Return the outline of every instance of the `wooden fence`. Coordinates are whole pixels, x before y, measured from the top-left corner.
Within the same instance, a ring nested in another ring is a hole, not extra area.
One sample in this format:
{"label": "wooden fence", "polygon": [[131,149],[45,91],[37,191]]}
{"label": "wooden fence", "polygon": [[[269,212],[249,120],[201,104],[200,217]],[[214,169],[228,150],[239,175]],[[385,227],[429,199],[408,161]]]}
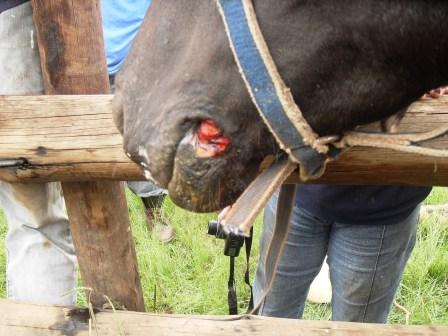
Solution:
{"label": "wooden fence", "polygon": [[[0,169],[0,178],[10,181],[37,181],[134,180],[145,179],[140,168],[129,160],[122,150],[122,139],[113,123],[111,112],[111,95],[66,95],[62,96],[6,96],[0,97],[0,141],[3,145],[0,149],[0,160],[25,159],[24,164]],[[336,183],[373,184],[448,185],[448,159],[439,159],[432,157],[371,148],[355,148],[342,154],[340,159],[329,164],[326,174],[318,181]],[[411,106],[400,127],[402,132],[431,130],[448,121],[448,96],[438,99],[418,101]],[[448,149],[448,137],[444,136],[426,144],[431,147]],[[299,182],[298,174],[294,174],[290,180]],[[374,124],[364,128],[375,130],[379,126]]]}
{"label": "wooden fence", "polygon": [[322,321],[312,321],[251,316],[247,318],[235,319],[235,317],[221,316],[171,315],[164,315],[129,312],[98,312],[91,319],[87,310],[73,310],[69,308],[50,306],[32,305],[0,300],[0,335],[17,336],[54,336],[58,335],[95,336],[126,336],[130,335],[173,336],[195,336],[264,335],[295,336],[299,335],[316,336],[330,335],[336,336],[448,336],[448,326],[414,326],[370,324]]}
{"label": "wooden fence", "polygon": [[[32,0],[45,86],[47,96],[32,97],[0,96],[0,179],[15,182],[63,181],[63,188],[77,255],[85,286],[93,289],[92,303],[97,306],[104,304],[104,294],[131,310],[144,311],[144,305],[124,193],[121,181],[144,179],[140,169],[123,154],[121,139],[112,122],[109,90],[102,38],[99,0],[85,1],[53,0]],[[138,335],[142,334],[163,335],[225,335],[237,333],[249,334],[314,335],[448,335],[448,327],[425,327],[391,326],[325,322],[313,322],[252,317],[248,319],[225,321],[226,317],[164,316],[124,312],[103,312],[96,314],[96,325],[89,332],[88,319],[64,308],[22,304],[0,300],[0,335],[90,335],[99,330],[99,335]],[[448,185],[448,160],[363,148],[344,153],[339,161],[330,164],[321,182],[344,183],[369,183],[380,184],[397,183],[423,185]],[[416,103],[403,123],[403,130],[418,130],[431,129],[443,122],[448,122],[448,98]],[[446,137],[432,142],[435,147],[448,148]],[[289,180],[298,182],[297,173]]]}

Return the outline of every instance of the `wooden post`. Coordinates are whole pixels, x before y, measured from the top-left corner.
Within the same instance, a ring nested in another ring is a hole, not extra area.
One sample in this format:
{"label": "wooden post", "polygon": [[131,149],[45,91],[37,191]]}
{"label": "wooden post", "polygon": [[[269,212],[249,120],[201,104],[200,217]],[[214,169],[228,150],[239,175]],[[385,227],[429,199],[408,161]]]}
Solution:
{"label": "wooden post", "polygon": [[[84,285],[93,289],[92,305],[101,306],[106,302],[104,295],[130,310],[143,311],[144,305],[140,281],[137,269],[136,257],[130,229],[128,211],[122,182],[66,182],[62,184],[73,237]],[[55,0],[32,0],[33,10],[46,94],[101,94],[110,92],[105,59],[99,0],[83,1]]]}
{"label": "wooden post", "polygon": [[330,335],[336,336],[448,336],[448,325],[411,325],[360,323],[333,321],[310,321],[298,319],[290,319],[259,316],[254,315],[242,317],[235,316],[230,320],[228,316],[184,315],[176,315],[139,313],[122,311],[101,311],[95,314],[94,322],[85,309],[71,309],[59,306],[34,305],[0,299],[0,335],[17,336],[57,336],[66,335],[87,336],[98,335],[161,336],[165,335],[176,336],[225,336],[242,335],[251,336],[270,335],[293,336],[301,335],[314,336]]}

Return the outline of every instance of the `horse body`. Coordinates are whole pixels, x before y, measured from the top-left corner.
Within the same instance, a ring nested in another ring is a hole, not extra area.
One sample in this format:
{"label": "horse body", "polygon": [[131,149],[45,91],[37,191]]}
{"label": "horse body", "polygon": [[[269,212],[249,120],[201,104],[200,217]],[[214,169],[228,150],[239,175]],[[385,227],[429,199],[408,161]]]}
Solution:
{"label": "horse body", "polygon": [[[118,75],[115,103],[115,120],[124,137],[124,147],[133,160],[140,163],[159,184],[167,188],[176,204],[196,211],[212,211],[232,203],[254,177],[264,156],[279,152],[277,144],[258,115],[250,99],[233,58],[215,1],[187,2],[158,0],[153,3],[123,69]],[[254,3],[260,26],[283,80],[291,89],[295,99],[308,123],[320,136],[340,134],[359,125],[382,119],[402,110],[428,90],[448,83],[448,68],[445,63],[448,55],[448,3],[444,1],[395,1],[367,0],[287,1],[259,0]],[[230,140],[230,146],[220,155],[203,155],[204,149],[198,141],[198,129],[204,120],[213,120],[218,132]]]}

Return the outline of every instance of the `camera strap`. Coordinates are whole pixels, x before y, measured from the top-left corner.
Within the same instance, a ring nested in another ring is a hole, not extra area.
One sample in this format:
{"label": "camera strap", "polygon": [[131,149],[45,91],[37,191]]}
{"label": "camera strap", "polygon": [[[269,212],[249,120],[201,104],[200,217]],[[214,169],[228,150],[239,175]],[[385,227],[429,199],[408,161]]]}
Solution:
{"label": "camera strap", "polygon": [[[295,185],[283,185],[283,183],[290,174],[297,168],[298,165],[286,159],[280,160],[274,162],[255,179],[232,206],[230,210],[222,220],[222,224],[227,235],[243,236],[246,249],[246,265],[245,282],[250,288],[250,297],[249,306],[246,313],[252,314],[257,312],[269,292],[275,278],[276,270],[287,234],[289,224],[289,220],[294,200],[295,190]],[[281,185],[275,226],[264,261],[266,278],[265,285],[261,299],[254,310],[253,294],[249,276],[249,262],[252,242],[253,224],[256,218],[261,212],[272,195]],[[238,314],[237,307],[238,307],[235,287],[234,270],[234,256],[230,256],[230,269],[228,283],[228,296],[229,314],[232,315]]]}
{"label": "camera strap", "polygon": [[236,290],[235,286],[236,284],[235,280],[234,271],[235,257],[233,256],[229,256],[230,265],[228,283],[228,299],[229,315],[237,315],[238,313],[238,307]]}
{"label": "camera strap", "polygon": [[[228,290],[228,299],[229,315],[238,315],[238,304],[236,291],[235,271],[234,273],[235,256],[229,256],[229,267]],[[245,237],[244,242],[245,246],[246,258],[246,269],[244,277],[244,282],[248,285],[250,292],[250,297],[248,307],[246,313],[249,313],[253,308],[253,291],[252,286],[250,282],[250,267],[249,263],[251,251],[252,243],[252,238],[253,230],[251,230],[251,234],[249,237]]]}

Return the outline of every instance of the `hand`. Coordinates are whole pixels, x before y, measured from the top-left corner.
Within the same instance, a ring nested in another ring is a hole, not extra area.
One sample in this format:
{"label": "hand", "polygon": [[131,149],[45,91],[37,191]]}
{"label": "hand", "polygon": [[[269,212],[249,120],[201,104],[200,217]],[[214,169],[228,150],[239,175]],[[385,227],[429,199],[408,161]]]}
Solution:
{"label": "hand", "polygon": [[448,95],[448,86],[444,86],[436,89],[434,89],[425,94],[424,94],[422,98],[427,99],[434,99],[444,95]]}

